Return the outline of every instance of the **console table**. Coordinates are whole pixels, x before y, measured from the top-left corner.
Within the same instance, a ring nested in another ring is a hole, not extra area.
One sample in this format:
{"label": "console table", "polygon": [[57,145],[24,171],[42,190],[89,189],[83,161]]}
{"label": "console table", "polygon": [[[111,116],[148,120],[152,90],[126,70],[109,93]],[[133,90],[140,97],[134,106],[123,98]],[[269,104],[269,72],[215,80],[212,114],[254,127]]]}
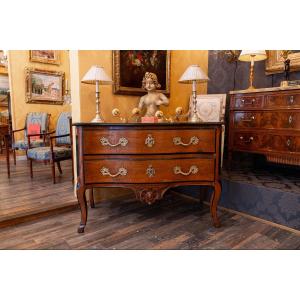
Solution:
{"label": "console table", "polygon": [[231,91],[230,112],[229,139],[229,165],[231,164],[232,152],[235,151],[257,153],[265,155],[268,161],[276,163],[295,165],[300,165],[300,91],[299,87],[289,87],[285,88],[277,87],[265,88],[252,90],[236,91]]}
{"label": "console table", "polygon": [[105,123],[75,123],[76,129],[77,153],[77,196],[81,212],[81,220],[78,232],[83,233],[87,222],[87,204],[85,191],[94,187],[123,187],[130,188],[135,192],[136,198],[145,203],[151,204],[162,198],[167,189],[178,186],[189,185],[213,186],[214,191],[210,200],[210,211],[214,226],[219,228],[220,224],[217,214],[217,207],[221,192],[221,185],[219,180],[221,123],[160,123],[156,124],[142,123],[111,124]]}

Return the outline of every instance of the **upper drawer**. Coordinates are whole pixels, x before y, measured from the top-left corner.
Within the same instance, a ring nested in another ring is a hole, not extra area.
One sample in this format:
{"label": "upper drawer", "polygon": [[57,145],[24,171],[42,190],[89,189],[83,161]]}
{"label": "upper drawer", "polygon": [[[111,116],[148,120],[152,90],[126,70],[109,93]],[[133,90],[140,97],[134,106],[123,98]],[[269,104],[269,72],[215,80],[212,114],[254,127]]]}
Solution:
{"label": "upper drawer", "polygon": [[250,108],[261,108],[263,105],[263,100],[264,96],[262,95],[235,95],[231,100],[231,108],[243,108],[241,109]]}
{"label": "upper drawer", "polygon": [[266,95],[265,98],[265,103],[264,107],[269,108],[300,108],[300,94],[279,94],[275,95]]}
{"label": "upper drawer", "polygon": [[191,129],[151,130],[144,129],[135,130],[131,129],[125,130],[99,130],[85,129],[83,133],[83,154],[135,154],[168,153],[188,152],[192,153],[202,152],[215,153],[215,137],[216,133],[215,129]]}

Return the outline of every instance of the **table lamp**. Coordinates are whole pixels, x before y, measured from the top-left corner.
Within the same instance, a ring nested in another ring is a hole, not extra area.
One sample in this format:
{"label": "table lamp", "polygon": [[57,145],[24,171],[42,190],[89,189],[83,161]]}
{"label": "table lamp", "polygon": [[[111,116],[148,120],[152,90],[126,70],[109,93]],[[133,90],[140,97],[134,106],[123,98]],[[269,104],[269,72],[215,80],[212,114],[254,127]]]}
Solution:
{"label": "table lamp", "polygon": [[253,87],[254,71],[254,62],[257,61],[265,60],[267,58],[266,51],[264,50],[242,50],[240,54],[239,59],[241,61],[251,62],[250,71],[249,84],[249,88],[247,89],[255,89],[254,85]]}
{"label": "table lamp", "polygon": [[201,122],[201,120],[198,115],[197,113],[197,109],[196,104],[197,104],[196,97],[197,92],[196,87],[196,83],[206,82],[210,79],[208,77],[200,67],[199,65],[192,65],[188,67],[180,78],[178,83],[186,83],[188,84],[192,83],[192,90],[193,104],[193,108],[190,119],[190,122]]}
{"label": "table lamp", "polygon": [[99,85],[106,85],[111,84],[113,83],[110,77],[105,72],[103,67],[94,65],[89,70],[82,79],[81,82],[84,83],[91,84],[95,84],[96,86],[96,117],[90,122],[104,122],[103,118],[101,117],[100,106],[100,94]]}

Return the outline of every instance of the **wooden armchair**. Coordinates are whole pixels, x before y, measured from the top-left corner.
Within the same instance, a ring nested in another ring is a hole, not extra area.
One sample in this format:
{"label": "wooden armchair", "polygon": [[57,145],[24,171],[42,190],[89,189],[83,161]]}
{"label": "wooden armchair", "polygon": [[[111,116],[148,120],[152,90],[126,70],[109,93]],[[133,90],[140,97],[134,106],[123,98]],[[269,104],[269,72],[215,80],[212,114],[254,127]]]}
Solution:
{"label": "wooden armchair", "polygon": [[72,180],[74,179],[73,160],[72,146],[73,142],[72,135],[72,123],[71,114],[67,112],[64,112],[60,114],[57,122],[56,131],[46,133],[42,133],[41,136],[45,137],[49,137],[50,142],[50,146],[38,147],[32,148],[31,138],[40,134],[35,134],[27,135],[29,148],[27,151],[27,157],[30,162],[30,175],[33,179],[33,161],[38,161],[46,163],[49,162],[51,166],[53,183],[56,184],[55,175],[55,162],[61,175],[62,171],[60,163],[61,161],[71,159],[72,161]]}
{"label": "wooden armchair", "polygon": [[[12,145],[14,161],[14,164],[16,164],[16,150],[25,150],[27,154],[28,147],[27,131],[29,124],[39,124],[41,129],[41,133],[49,132],[49,128],[50,114],[43,112],[32,112],[27,114],[25,122],[25,126],[23,128],[15,130],[12,130]],[[45,135],[40,134],[38,139],[33,140],[32,139],[30,147],[36,147],[45,146],[46,144],[46,140],[47,136]],[[16,140],[15,137],[15,133],[18,132],[22,132],[20,131],[24,131],[24,139],[20,140]]]}

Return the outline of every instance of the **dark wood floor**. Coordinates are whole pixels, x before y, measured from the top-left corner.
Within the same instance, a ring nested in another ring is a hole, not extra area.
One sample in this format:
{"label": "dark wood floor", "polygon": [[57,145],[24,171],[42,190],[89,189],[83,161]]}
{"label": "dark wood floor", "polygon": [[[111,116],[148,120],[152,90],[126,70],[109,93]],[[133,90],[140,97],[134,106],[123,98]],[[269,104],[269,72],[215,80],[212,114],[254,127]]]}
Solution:
{"label": "dark wood floor", "polygon": [[84,234],[77,234],[77,228],[80,218],[80,211],[73,211],[50,217],[37,221],[0,229],[0,249],[300,249],[300,235],[232,213],[223,211],[220,212],[222,227],[218,229],[212,227],[208,208],[205,204],[201,209],[200,204],[174,194],[169,193],[164,200],[151,206],[145,205],[128,196],[116,198],[112,200],[103,200],[97,203],[95,209],[89,209],[89,220]]}
{"label": "dark wood floor", "polygon": [[30,179],[28,162],[26,160],[18,161],[15,167],[11,160],[11,178],[7,179],[6,168],[6,162],[0,154],[0,227],[8,222],[12,220],[16,221],[24,219],[28,216],[41,215],[46,214],[52,211],[63,210],[68,210],[76,208],[77,200],[74,195],[71,172],[71,161],[62,162],[62,166],[63,174],[57,176],[57,184],[53,185],[51,178],[51,170],[49,165],[45,165],[41,163],[34,163],[34,178]]}

